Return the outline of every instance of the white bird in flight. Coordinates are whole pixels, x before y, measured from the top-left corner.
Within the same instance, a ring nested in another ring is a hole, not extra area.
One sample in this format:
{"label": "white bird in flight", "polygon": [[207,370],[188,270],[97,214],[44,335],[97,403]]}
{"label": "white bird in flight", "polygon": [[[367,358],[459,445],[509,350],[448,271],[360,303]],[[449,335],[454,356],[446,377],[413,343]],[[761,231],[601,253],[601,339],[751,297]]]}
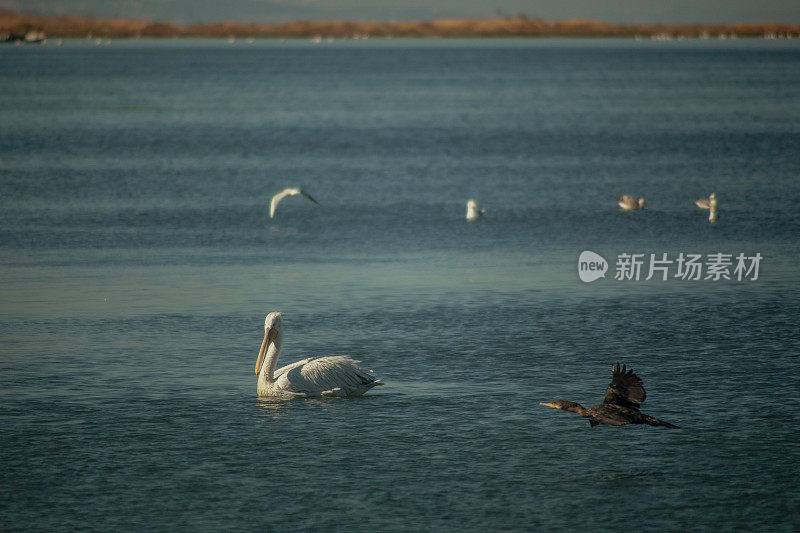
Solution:
{"label": "white bird in flight", "polygon": [[305,197],[314,203],[318,205],[320,204],[306,192],[298,188],[287,188],[282,191],[278,193],[273,196],[270,202],[270,212],[269,214],[270,218],[273,218],[278,204],[284,197],[291,196],[301,195]]}
{"label": "white bird in flight", "polygon": [[709,210],[709,221],[713,223],[717,220],[717,210],[718,204],[717,199],[715,193],[713,193],[707,198],[699,198],[695,200],[696,205],[700,208]]}
{"label": "white bird in flight", "polygon": [[258,355],[254,371],[258,375],[257,390],[260,397],[345,397],[360,396],[370,389],[383,383],[358,366],[356,361],[349,356],[313,356],[275,370],[281,350],[282,342],[282,321],[280,312],[272,312],[265,317],[265,334]]}
{"label": "white bird in flight", "polygon": [[716,208],[717,204],[715,193],[713,193],[707,198],[699,198],[695,200],[696,205],[702,209],[707,209]]}
{"label": "white bird in flight", "polygon": [[632,197],[628,195],[621,195],[617,200],[619,207],[623,210],[639,210],[647,208],[644,198],[639,198],[638,201]]}
{"label": "white bird in flight", "polygon": [[471,221],[476,219],[483,215],[485,210],[479,207],[477,203],[472,199],[467,200],[467,206],[466,219]]}

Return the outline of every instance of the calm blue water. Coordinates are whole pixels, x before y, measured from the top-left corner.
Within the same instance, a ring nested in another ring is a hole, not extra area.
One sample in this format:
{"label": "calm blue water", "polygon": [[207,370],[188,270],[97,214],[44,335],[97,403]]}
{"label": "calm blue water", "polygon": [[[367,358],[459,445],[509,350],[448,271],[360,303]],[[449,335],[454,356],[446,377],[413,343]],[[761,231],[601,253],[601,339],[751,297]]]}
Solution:
{"label": "calm blue water", "polygon": [[[651,42],[592,40],[289,42],[147,41],[0,47],[0,434],[0,530],[202,530],[351,531],[624,530],[632,523],[647,530],[797,530],[800,526],[800,329],[800,45],[797,41]],[[253,367],[268,311],[284,311],[284,364],[311,354],[352,353],[387,384],[360,399],[272,403],[257,399]],[[763,255],[757,280],[614,280],[619,253]],[[679,430],[637,426],[591,428],[585,419],[537,405],[560,398],[593,405],[602,399],[614,361],[628,363],[643,379],[648,395],[643,411],[681,426]],[[610,264],[606,277],[590,284],[578,280],[577,258],[584,249],[600,253]],[[319,207],[297,198],[283,200],[273,221],[267,218],[268,199],[285,186],[300,186],[321,201]],[[691,200],[715,192],[720,200],[720,220],[713,226]],[[621,214],[614,201],[622,193],[648,198],[650,210]],[[468,197],[486,207],[486,217],[472,224],[463,220]]]}

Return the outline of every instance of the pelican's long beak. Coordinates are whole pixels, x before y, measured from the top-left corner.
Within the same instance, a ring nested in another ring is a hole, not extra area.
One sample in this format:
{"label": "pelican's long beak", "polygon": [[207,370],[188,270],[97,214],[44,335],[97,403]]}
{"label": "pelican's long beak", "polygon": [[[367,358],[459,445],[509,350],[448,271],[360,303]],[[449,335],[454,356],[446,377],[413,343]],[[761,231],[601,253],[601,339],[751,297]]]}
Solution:
{"label": "pelican's long beak", "polygon": [[555,404],[551,402],[540,402],[539,405],[545,406],[553,408],[557,408]]}
{"label": "pelican's long beak", "polygon": [[274,328],[269,328],[271,329],[265,331],[265,335],[260,348],[255,366],[255,374],[258,375],[262,367],[269,344],[274,340],[275,335]]}

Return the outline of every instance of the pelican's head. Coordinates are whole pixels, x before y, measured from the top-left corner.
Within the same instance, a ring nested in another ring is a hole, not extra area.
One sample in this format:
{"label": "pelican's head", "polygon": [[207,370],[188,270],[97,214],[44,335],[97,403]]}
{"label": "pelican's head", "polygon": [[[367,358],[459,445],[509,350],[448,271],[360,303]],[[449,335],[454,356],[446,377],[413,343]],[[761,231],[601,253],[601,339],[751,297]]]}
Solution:
{"label": "pelican's head", "polygon": [[638,202],[639,209],[645,209],[646,207],[645,199],[644,198],[640,198],[639,197]]}
{"label": "pelican's head", "polygon": [[272,312],[265,317],[265,334],[260,348],[255,366],[255,374],[258,375],[264,362],[267,351],[270,345],[274,343],[279,344],[279,337],[282,327],[281,312]]}
{"label": "pelican's head", "polygon": [[266,316],[265,321],[265,332],[272,330],[279,330],[282,325],[282,312],[271,312]]}
{"label": "pelican's head", "polygon": [[476,202],[472,199],[469,199],[467,202],[467,208],[470,209],[476,209],[478,206]]}
{"label": "pelican's head", "polygon": [[711,193],[709,197],[710,199],[714,199],[716,198],[715,193]]}

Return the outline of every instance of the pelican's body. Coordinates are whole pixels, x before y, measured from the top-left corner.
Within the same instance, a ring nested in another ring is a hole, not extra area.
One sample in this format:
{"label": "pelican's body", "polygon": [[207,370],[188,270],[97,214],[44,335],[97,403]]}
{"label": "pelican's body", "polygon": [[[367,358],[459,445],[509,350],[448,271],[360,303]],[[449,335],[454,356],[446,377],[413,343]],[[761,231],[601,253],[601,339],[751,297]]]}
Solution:
{"label": "pelican's body", "polygon": [[467,201],[467,206],[466,219],[470,221],[475,220],[482,216],[485,210],[479,207],[477,203],[471,199]]}
{"label": "pelican's body", "polygon": [[623,210],[639,210],[646,209],[646,203],[644,198],[639,198],[638,201],[631,196],[627,195],[621,195],[617,200],[619,207]]}
{"label": "pelican's body", "polygon": [[282,325],[281,312],[272,312],[265,318],[265,333],[255,367],[255,372],[258,376],[257,389],[258,395],[264,397],[306,397],[337,396],[341,397],[360,396],[373,387],[384,384],[358,366],[356,361],[348,356],[317,356],[304,359],[276,370],[276,364],[280,354],[282,343]]}
{"label": "pelican's body", "polygon": [[273,218],[279,202],[284,198],[288,196],[292,196],[301,195],[305,197],[314,203],[318,205],[318,202],[306,192],[298,188],[287,188],[282,191],[278,193],[273,196],[270,202],[270,207],[269,214],[270,218]]}

